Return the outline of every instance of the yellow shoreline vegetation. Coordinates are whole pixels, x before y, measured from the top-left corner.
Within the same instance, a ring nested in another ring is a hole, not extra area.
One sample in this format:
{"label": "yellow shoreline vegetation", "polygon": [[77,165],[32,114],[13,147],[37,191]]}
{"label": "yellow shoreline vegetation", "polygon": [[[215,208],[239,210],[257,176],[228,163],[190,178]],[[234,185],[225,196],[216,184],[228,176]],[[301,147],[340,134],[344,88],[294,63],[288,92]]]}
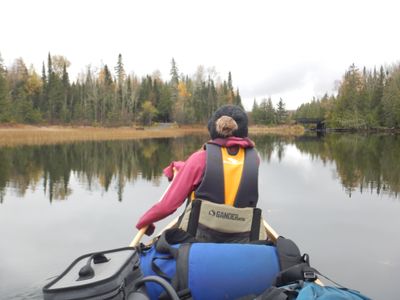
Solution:
{"label": "yellow shoreline vegetation", "polygon": [[[126,140],[151,138],[180,137],[185,135],[200,134],[207,134],[207,129],[203,126],[187,126],[162,128],[158,127],[141,128],[125,127],[110,128],[82,126],[75,127],[61,126],[40,126],[14,125],[12,126],[4,126],[0,127],[0,146],[37,145],[50,144],[67,143],[79,141],[108,140]],[[299,126],[263,127],[249,127],[249,134],[270,134],[293,135],[301,135],[304,131],[303,127]]]}

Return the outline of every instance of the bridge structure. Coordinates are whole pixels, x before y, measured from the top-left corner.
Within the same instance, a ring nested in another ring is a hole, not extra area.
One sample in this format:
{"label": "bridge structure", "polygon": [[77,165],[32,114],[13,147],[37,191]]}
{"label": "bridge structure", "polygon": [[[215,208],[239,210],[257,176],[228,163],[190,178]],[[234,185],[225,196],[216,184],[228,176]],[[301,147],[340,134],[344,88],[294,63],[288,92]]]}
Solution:
{"label": "bridge structure", "polygon": [[322,131],[326,129],[325,124],[325,119],[323,118],[295,118],[296,123],[305,124],[315,124],[316,126],[315,130],[316,129],[318,131]]}

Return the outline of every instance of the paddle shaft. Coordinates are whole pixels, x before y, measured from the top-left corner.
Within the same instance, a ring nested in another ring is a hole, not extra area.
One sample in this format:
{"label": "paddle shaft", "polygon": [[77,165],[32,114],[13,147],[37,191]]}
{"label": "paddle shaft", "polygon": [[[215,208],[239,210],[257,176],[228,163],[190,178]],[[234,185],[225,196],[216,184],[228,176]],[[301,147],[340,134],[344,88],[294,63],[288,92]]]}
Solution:
{"label": "paddle shaft", "polygon": [[[139,230],[139,231],[135,236],[131,243],[128,245],[131,247],[136,247],[139,243],[146,232],[148,228],[148,225]],[[177,171],[174,167],[173,169],[174,175],[172,180],[160,198],[161,199],[157,202],[160,202],[168,191],[172,184],[176,176],[175,176],[177,173]]]}

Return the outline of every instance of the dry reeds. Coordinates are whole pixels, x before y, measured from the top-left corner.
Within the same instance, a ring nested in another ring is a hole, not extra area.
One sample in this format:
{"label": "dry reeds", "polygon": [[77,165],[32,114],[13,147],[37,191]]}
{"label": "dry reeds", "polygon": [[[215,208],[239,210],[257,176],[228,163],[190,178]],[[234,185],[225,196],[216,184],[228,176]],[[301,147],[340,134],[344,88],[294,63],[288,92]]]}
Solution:
{"label": "dry reeds", "polygon": [[139,139],[150,138],[177,137],[191,134],[202,133],[206,133],[206,129],[202,129],[190,128],[186,129],[176,128],[153,128],[139,128],[137,129],[129,127],[109,128],[87,127],[75,127],[53,126],[40,127],[30,126],[0,128],[0,146],[32,145],[51,144],[65,143],[78,141],[95,140],[120,140]]}
{"label": "dry reeds", "polygon": [[272,134],[279,135],[292,136],[296,136],[303,135],[304,133],[304,127],[300,125],[282,125],[280,126],[273,127],[263,126],[253,126],[249,128],[249,133],[252,134]]}
{"label": "dry reeds", "polygon": [[[140,128],[126,127],[111,128],[80,126],[82,127],[52,126],[29,126],[21,125],[12,127],[0,127],[0,146],[34,145],[66,143],[78,141],[97,140],[123,140],[153,138],[177,137],[194,134],[207,134],[206,126],[195,126],[159,128],[159,127]],[[305,129],[301,126],[281,126],[277,127],[255,126],[249,128],[250,134],[266,134],[289,135],[302,135]]]}

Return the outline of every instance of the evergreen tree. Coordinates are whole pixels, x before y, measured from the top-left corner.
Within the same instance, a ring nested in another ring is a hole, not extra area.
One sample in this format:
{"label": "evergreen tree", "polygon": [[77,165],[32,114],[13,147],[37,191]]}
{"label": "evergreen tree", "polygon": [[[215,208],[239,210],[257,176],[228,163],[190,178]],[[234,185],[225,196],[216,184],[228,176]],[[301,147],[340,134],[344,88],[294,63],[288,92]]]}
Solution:
{"label": "evergreen tree", "polygon": [[171,65],[170,76],[171,74],[171,83],[173,86],[177,86],[179,83],[179,71],[176,63],[174,59],[175,58],[172,58]]}
{"label": "evergreen tree", "polygon": [[268,98],[268,99],[265,106],[265,114],[266,124],[275,124],[276,122],[276,112],[273,106],[271,98]]}
{"label": "evergreen tree", "polygon": [[180,79],[178,67],[174,58],[172,58],[171,65],[170,76],[171,74],[170,86],[171,100],[173,108],[172,111],[174,120],[179,122],[183,122],[184,116],[184,105],[185,99],[183,99],[183,96],[180,96],[180,84],[181,86],[181,90],[183,86],[185,90],[186,88],[184,82],[185,81],[180,81]]}
{"label": "evergreen tree", "polygon": [[69,75],[67,71],[67,65],[64,61],[63,68],[62,77],[63,97],[63,101],[60,114],[60,119],[64,122],[70,122],[70,113],[71,109],[70,96],[70,88]]}
{"label": "evergreen tree", "polygon": [[122,56],[123,55],[119,54],[117,64],[115,68],[117,80],[117,98],[118,108],[120,112],[121,117],[123,116],[125,109],[125,98],[124,85],[126,74],[124,68],[124,66],[122,60]]}
{"label": "evergreen tree", "polygon": [[227,103],[230,104],[234,104],[235,102],[235,95],[233,90],[232,77],[230,70],[228,74],[227,92]]}
{"label": "evergreen tree", "polygon": [[262,111],[261,111],[257,102],[256,99],[254,99],[252,109],[252,119],[255,124],[261,124],[262,120]]}
{"label": "evergreen tree", "polygon": [[339,90],[336,107],[333,113],[333,121],[336,126],[343,128],[359,128],[367,125],[364,116],[364,112],[365,98],[363,94],[363,83],[362,76],[356,66],[353,64],[345,74]]}
{"label": "evergreen tree", "polygon": [[382,100],[383,104],[384,122],[386,126],[396,128],[400,128],[400,66],[396,66],[391,73],[387,81],[387,84],[383,92],[383,98]]}
{"label": "evergreen tree", "polygon": [[0,122],[10,122],[11,120],[11,105],[9,97],[9,92],[7,80],[6,75],[7,75],[6,70],[3,64],[3,60],[0,53]]}
{"label": "evergreen tree", "polygon": [[107,124],[112,118],[113,113],[116,109],[115,101],[114,96],[114,82],[110,71],[107,65],[104,65],[99,74],[98,83],[99,92],[98,109],[97,107],[98,112],[99,122],[102,124]]}
{"label": "evergreen tree", "polygon": [[209,76],[208,80],[207,89],[207,116],[208,120],[212,115],[213,113],[217,108],[217,92],[215,87],[214,82]]}
{"label": "evergreen tree", "polygon": [[286,122],[287,118],[287,112],[285,108],[285,105],[281,97],[277,105],[276,115],[277,121],[278,124],[282,124]]}
{"label": "evergreen tree", "polygon": [[378,75],[377,78],[376,86],[374,90],[373,98],[371,102],[371,109],[373,110],[374,116],[377,121],[378,125],[384,125],[384,114],[383,103],[382,101],[384,92],[386,76],[384,70],[383,66],[380,67],[379,76]]}
{"label": "evergreen tree", "polygon": [[48,115],[48,108],[49,110],[48,103],[47,93],[48,89],[48,79],[46,73],[45,63],[43,61],[42,66],[42,74],[41,78],[42,82],[42,86],[40,98],[39,109],[44,117]]}
{"label": "evergreen tree", "polygon": [[234,104],[242,108],[243,110],[244,108],[242,104],[241,97],[239,91],[239,89],[237,89],[235,94],[234,97]]}

